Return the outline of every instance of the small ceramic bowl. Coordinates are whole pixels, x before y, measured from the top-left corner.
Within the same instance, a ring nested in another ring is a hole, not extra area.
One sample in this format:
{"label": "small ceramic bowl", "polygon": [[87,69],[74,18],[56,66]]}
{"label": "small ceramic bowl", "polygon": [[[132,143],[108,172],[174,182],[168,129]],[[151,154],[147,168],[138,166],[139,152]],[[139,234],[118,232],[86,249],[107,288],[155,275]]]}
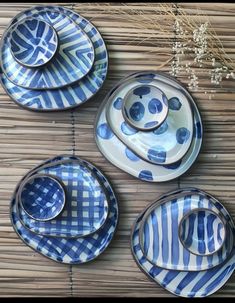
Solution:
{"label": "small ceramic bowl", "polygon": [[213,211],[209,209],[203,208],[199,208],[191,211],[185,214],[181,220],[179,224],[179,237],[181,242],[187,250],[196,255],[204,256],[211,255],[220,250],[224,243],[226,235],[226,227],[223,218]]}
{"label": "small ceramic bowl", "polygon": [[64,187],[58,179],[53,176],[44,174],[35,174],[27,179],[21,186],[19,190],[19,202],[25,212],[32,218],[38,221],[46,221],[51,220],[58,216],[62,211],[64,207],[66,199],[66,196]]}
{"label": "small ceramic bowl", "polygon": [[168,100],[166,96],[160,89],[153,85],[147,84],[142,84],[130,89],[124,98],[122,106],[122,113],[124,118],[129,125],[136,129],[144,131],[150,131],[155,129],[159,127],[165,120],[167,116],[168,112]]}
{"label": "small ceramic bowl", "polygon": [[46,22],[35,18],[25,18],[14,25],[9,41],[11,53],[17,62],[24,66],[31,67],[38,67],[42,66],[46,64],[52,59],[56,52],[58,47],[58,37],[56,32],[53,27]]}

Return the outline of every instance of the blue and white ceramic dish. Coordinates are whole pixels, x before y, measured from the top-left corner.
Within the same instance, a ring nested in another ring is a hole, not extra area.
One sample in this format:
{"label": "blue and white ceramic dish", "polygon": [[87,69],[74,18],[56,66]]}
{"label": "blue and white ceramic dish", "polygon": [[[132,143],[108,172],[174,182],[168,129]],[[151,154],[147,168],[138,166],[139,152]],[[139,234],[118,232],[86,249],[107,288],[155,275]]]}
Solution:
{"label": "blue and white ceramic dish", "polygon": [[[111,186],[106,178],[98,169],[88,162],[77,157],[64,155],[65,156],[58,156],[43,163],[29,173],[37,173],[37,170],[41,167],[46,164],[63,160],[69,160],[69,159],[82,161],[97,177],[107,191],[110,202],[110,210],[107,221],[105,223],[98,231],[91,235],[79,238],[67,238],[49,237],[38,235],[30,231],[22,225],[17,211],[16,202],[16,196],[19,185],[18,185],[12,198],[10,210],[10,215],[13,227],[20,238],[30,247],[36,251],[53,260],[58,262],[72,264],[78,264],[90,261],[99,256],[109,245],[114,235],[118,222],[118,205],[116,197]],[[27,178],[26,174],[25,178]]]}
{"label": "blue and white ceramic dish", "polygon": [[[139,230],[143,216],[146,210],[141,214],[140,214],[133,226],[131,237],[131,248],[133,256],[141,270],[152,280],[156,282],[170,292],[178,296],[185,297],[206,297],[218,291],[227,281],[233,273],[235,266],[235,246],[230,255],[226,260],[226,261],[215,267],[208,270],[195,272],[193,271],[187,271],[167,270],[154,265],[147,260],[143,254],[141,249],[139,235]],[[217,200],[216,204],[219,209],[224,210],[224,207]],[[227,220],[232,222],[232,218],[228,215]],[[197,190],[193,190],[196,192],[201,192]],[[173,196],[173,193],[168,194]],[[178,193],[183,191],[181,189]]]}
{"label": "blue and white ceramic dish", "polygon": [[162,125],[155,130],[147,132],[145,131],[140,131],[135,128],[131,127],[126,123],[122,113],[119,109],[118,104],[122,103],[129,91],[132,90],[138,89],[140,82],[139,80],[131,76],[124,81],[109,97],[106,112],[106,118],[110,127],[118,138],[129,148],[144,160],[154,164],[172,164],[177,162],[186,154],[190,147],[193,136],[193,121],[191,108],[189,99],[184,93],[167,83],[166,78],[164,82],[160,81],[157,73],[154,78],[147,79],[147,73],[142,73],[143,77],[146,75],[146,83],[142,83],[142,85],[151,85],[160,89],[165,93],[168,99],[169,111],[166,119]]}
{"label": "blue and white ceramic dish", "polygon": [[138,130],[149,131],[155,129],[161,125],[167,117],[168,111],[168,101],[166,95],[158,88],[152,85],[146,84],[140,84],[140,85],[130,90],[125,96],[122,103],[122,113],[124,118],[129,125],[134,128]]}
{"label": "blue and white ceramic dish", "polygon": [[27,215],[33,219],[40,221],[45,221],[53,219],[59,215],[63,209],[66,201],[66,194],[63,185],[55,178],[51,176],[43,174],[37,174],[26,180],[22,185],[20,189],[19,196],[19,202]]}
{"label": "blue and white ceramic dish", "polygon": [[[58,51],[48,65],[36,69],[22,66],[15,60],[11,53],[9,40],[18,23],[17,23],[6,29],[2,39],[1,49],[0,53],[1,67],[7,78],[15,85],[30,89],[52,89],[62,87],[71,84],[87,75],[91,69],[94,62],[94,49],[91,41],[87,35],[76,23],[65,14],[56,11],[44,10],[31,15],[32,18],[41,19],[52,25],[58,35],[59,43]],[[22,21],[23,16],[19,19]]]}
{"label": "blue and white ceramic dish", "polygon": [[[97,115],[94,129],[96,142],[99,149],[106,158],[113,164],[124,171],[142,180],[150,182],[159,182],[168,181],[178,177],[187,171],[195,161],[200,151],[202,140],[202,133],[203,133],[201,117],[194,101],[189,93],[176,81],[172,77],[159,73],[150,74],[144,73],[138,73],[128,77],[139,79],[139,81],[149,81],[149,77],[158,79],[167,84],[172,86],[171,91],[175,90],[176,92],[181,90],[190,101],[193,112],[193,139],[189,150],[183,158],[174,164],[166,165],[155,165],[143,160],[123,144],[113,132],[109,126],[106,119],[106,108],[107,104],[106,102],[110,95],[112,95],[113,91],[108,95],[100,107],[100,109]],[[126,78],[114,88],[117,89],[122,84],[127,82]]]}
{"label": "blue and white ceramic dish", "polygon": [[11,31],[10,36],[9,43],[11,52],[15,59],[22,65],[29,67],[39,67],[49,62],[55,54],[57,50],[58,46],[58,39],[57,34],[53,27],[48,23],[43,20],[41,20],[34,18],[26,18],[21,21],[15,24]]}
{"label": "blue and white ceramic dish", "polygon": [[0,76],[3,87],[12,99],[19,105],[27,109],[37,111],[58,111],[76,107],[87,101],[99,91],[105,81],[108,69],[108,53],[103,39],[95,27],[87,20],[71,10],[58,6],[38,6],[21,13],[14,18],[11,25],[24,18],[40,12],[47,11],[65,14],[75,22],[86,34],[93,44],[95,53],[95,61],[93,66],[88,74],[80,80],[72,85],[67,86],[59,89],[49,90],[32,90],[23,88],[14,84],[4,75],[3,71],[0,71]]}
{"label": "blue and white ceramic dish", "polygon": [[207,255],[199,256],[192,253],[181,243],[181,239],[179,235],[180,222],[187,213],[191,213],[192,210],[205,209],[213,211],[218,216],[222,217],[221,210],[216,207],[215,202],[212,198],[208,198],[203,195],[203,194],[189,192],[170,196],[159,201],[148,208],[142,220],[140,231],[140,244],[144,255],[152,264],[166,269],[175,270],[197,271],[204,270],[214,267],[226,260],[233,248],[234,236],[232,230],[235,226],[226,226],[226,240],[223,245],[223,240],[221,244],[222,249],[210,256]]}
{"label": "blue and white ceramic dish", "polygon": [[203,255],[201,256],[209,255],[213,255],[214,256],[216,252],[222,248],[226,237],[226,229],[225,224],[223,218],[218,214],[210,209],[199,208],[192,210],[184,216],[179,224],[179,238],[185,249],[196,255]]}
{"label": "blue and white ceramic dish", "polygon": [[70,160],[68,161],[58,162],[43,166],[42,168],[37,170],[37,174],[45,174],[54,176],[64,184],[66,195],[66,203],[61,215],[53,220],[45,222],[39,222],[28,217],[19,204],[19,218],[24,226],[28,228],[31,231],[41,235],[59,237],[82,237],[93,233],[100,229],[105,223],[108,217],[109,211],[109,206],[105,191],[94,173],[84,164],[75,160]]}

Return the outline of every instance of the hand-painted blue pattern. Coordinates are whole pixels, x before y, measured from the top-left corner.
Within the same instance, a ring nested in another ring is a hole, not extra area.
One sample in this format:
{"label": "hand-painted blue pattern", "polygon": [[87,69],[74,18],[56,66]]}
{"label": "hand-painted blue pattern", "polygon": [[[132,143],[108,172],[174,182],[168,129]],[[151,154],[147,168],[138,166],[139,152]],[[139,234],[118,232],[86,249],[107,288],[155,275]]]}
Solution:
{"label": "hand-painted blue pattern", "polygon": [[[22,225],[17,214],[15,195],[11,202],[11,218],[14,229],[22,240],[29,246],[38,252],[51,259],[58,262],[72,264],[77,264],[87,262],[92,260],[101,254],[107,247],[110,243],[112,239],[117,226],[118,218],[118,206],[116,197],[109,183],[103,174],[95,167],[86,161],[82,160],[82,162],[90,168],[106,189],[110,199],[110,211],[106,223],[95,233],[82,238],[71,239],[47,237],[38,235],[31,232]],[[34,173],[43,165],[62,160],[70,159],[79,160],[79,158],[75,156],[58,156],[44,163],[34,170]]]}
{"label": "hand-painted blue pattern", "polygon": [[121,98],[117,98],[115,102],[114,101],[114,106],[117,110],[121,110],[122,106],[123,99]]}
{"label": "hand-painted blue pattern", "polygon": [[[140,224],[146,211],[146,210],[136,219],[131,237],[131,247],[133,255],[136,261],[146,274],[154,281],[158,283],[174,294],[185,297],[204,297],[212,294],[225,284],[233,272],[235,267],[235,250],[233,247],[233,252],[226,262],[209,270],[198,272],[194,272],[167,270],[152,265],[143,255],[140,244],[139,233]],[[172,197],[179,194],[191,194],[196,193],[203,194],[208,199],[212,199],[215,206],[223,215],[232,227],[232,231],[234,234],[234,224],[232,218],[223,206],[211,196],[195,188],[187,188],[170,192],[161,196],[158,201],[160,203],[163,199]]]}
{"label": "hand-painted blue pattern", "polygon": [[125,152],[127,157],[132,161],[139,161],[140,159],[136,154],[126,147]]}
{"label": "hand-painted blue pattern", "polygon": [[[125,95],[123,107],[124,113],[124,117],[131,126],[137,129],[144,130],[150,130],[154,129],[165,120],[168,112],[167,99],[162,92],[156,87],[152,85],[143,85],[132,89]],[[116,108],[114,102],[113,106]],[[165,97],[163,102],[163,96]]]}
{"label": "hand-painted blue pattern", "polygon": [[[233,235],[232,231],[233,225],[227,227],[227,237],[222,249],[210,256],[198,256],[192,253],[182,245],[178,233],[181,220],[186,214],[192,210],[200,208],[207,208],[218,215],[221,212],[216,207],[212,198],[208,200],[203,194],[195,194],[180,195],[174,195],[170,196],[160,204],[156,203],[148,212],[143,220],[143,229],[141,232],[140,237],[143,244],[142,248],[144,254],[149,261],[155,265],[172,270],[187,270],[194,271],[205,270],[216,266],[227,259],[233,247]],[[191,235],[186,228],[185,236]],[[196,232],[193,236],[196,237]]]}
{"label": "hand-painted blue pattern", "polygon": [[132,135],[138,132],[137,130],[130,126],[125,122],[124,121],[121,125],[121,129],[123,133],[129,136],[130,135]]}
{"label": "hand-painted blue pattern", "polygon": [[148,150],[148,157],[150,161],[151,159],[151,162],[160,163],[164,163],[166,159],[166,153],[165,149],[161,146],[153,146],[152,148]]}
{"label": "hand-painted blue pattern", "polygon": [[114,135],[112,131],[107,123],[104,123],[102,124],[98,127],[97,132],[98,136],[104,139],[109,140]]}
{"label": "hand-painted blue pattern", "polygon": [[146,274],[148,276],[154,281],[158,283],[167,290],[172,293],[179,296],[184,297],[205,297],[211,295],[224,285],[229,278],[232,274],[235,268],[235,248],[233,248],[232,254],[226,261],[226,262],[208,270],[195,272],[187,271],[167,270],[156,266],[151,264],[146,258],[143,254],[141,249],[139,235],[139,230],[140,226],[144,213],[142,213],[138,218],[135,223],[131,237],[131,247],[133,255],[136,261]]}
{"label": "hand-painted blue pattern", "polygon": [[192,213],[185,217],[181,223],[179,229],[181,240],[184,246],[190,251],[195,254],[202,255],[216,253],[214,252],[221,248],[225,238],[225,229],[224,225],[219,216],[207,210],[200,210]]}
{"label": "hand-painted blue pattern", "polygon": [[47,23],[42,20],[39,20],[35,18],[27,18],[17,23],[11,33],[9,43],[10,43],[11,51],[16,60],[21,64],[26,65],[30,67],[35,67],[43,65],[50,61],[54,55],[57,49],[58,44],[58,40],[57,35],[54,29]]}
{"label": "hand-painted blue pattern", "polygon": [[92,42],[95,50],[95,57],[96,59],[94,64],[87,76],[74,84],[66,87],[54,90],[29,90],[15,85],[6,77],[2,71],[0,72],[2,85],[6,91],[16,103],[29,109],[39,111],[62,110],[75,107],[89,100],[102,86],[107,74],[108,66],[108,54],[102,37],[93,25],[76,13],[63,7],[55,6],[48,6],[42,7],[36,7],[21,13],[16,18],[12,19],[14,23],[21,19],[39,12],[47,11],[64,13],[70,18],[85,32]]}
{"label": "hand-painted blue pattern", "polygon": [[[113,164],[119,168],[137,178],[151,182],[159,182],[168,181],[178,177],[184,173],[190,168],[197,158],[201,147],[203,130],[200,114],[190,94],[181,86],[172,80],[173,84],[171,89],[176,91],[181,90],[187,97],[193,112],[193,139],[188,152],[181,160],[175,163],[167,165],[166,164],[160,165],[155,165],[145,161],[141,157],[139,161],[133,162],[127,157],[125,152],[126,148],[125,144],[114,134],[110,140],[104,140],[98,136],[98,131],[100,124],[107,123],[106,115],[108,108],[107,99],[116,92],[123,83],[116,86],[106,97],[101,106],[100,110],[97,115],[95,127],[96,131],[95,137],[98,147],[104,156]],[[168,76],[164,76],[161,74],[156,73],[156,77],[160,82],[168,84]],[[146,73],[142,73],[140,75],[142,76]],[[130,77],[131,80],[135,75]]]}
{"label": "hand-painted blue pattern", "polygon": [[152,132],[155,133],[153,134],[160,135],[167,131],[168,127],[168,125],[167,121],[165,121],[161,124],[163,125],[158,126],[160,127],[156,129]]}
{"label": "hand-painted blue pattern", "polygon": [[52,59],[48,65],[39,69],[34,69],[22,66],[14,59],[10,51],[9,44],[9,38],[11,35],[11,31],[15,28],[16,24],[6,30],[3,39],[4,42],[1,51],[1,66],[8,79],[15,84],[30,89],[46,89],[63,87],[81,79],[90,71],[94,61],[94,49],[91,41],[78,25],[71,20],[67,15],[57,12],[53,12],[49,11],[43,11],[36,14],[32,14],[32,17],[41,19],[49,23],[56,30],[59,40],[59,49],[57,54]]}
{"label": "hand-painted blue pattern", "polygon": [[63,188],[60,183],[56,180],[46,176],[37,176],[25,184],[20,195],[21,202],[22,206],[26,213],[36,220],[49,220],[55,218],[62,210],[64,206],[65,202],[65,193]]}
{"label": "hand-painted blue pattern", "polygon": [[105,193],[96,178],[84,164],[70,162],[68,163],[60,164],[48,167],[38,171],[40,173],[54,175],[64,183],[66,192],[67,200],[63,211],[60,216],[51,221],[43,222],[39,222],[32,220],[24,213],[23,209],[19,209],[19,217],[22,223],[33,232],[43,235],[63,237],[81,237],[95,232],[104,224],[108,215],[108,204]]}
{"label": "hand-painted blue pattern", "polygon": [[179,144],[183,144],[188,140],[190,136],[190,132],[187,128],[183,127],[179,128],[176,132],[176,139]]}
{"label": "hand-painted blue pattern", "polygon": [[169,99],[168,102],[169,108],[172,110],[178,111],[182,107],[182,103],[180,101],[177,97],[173,97]]}

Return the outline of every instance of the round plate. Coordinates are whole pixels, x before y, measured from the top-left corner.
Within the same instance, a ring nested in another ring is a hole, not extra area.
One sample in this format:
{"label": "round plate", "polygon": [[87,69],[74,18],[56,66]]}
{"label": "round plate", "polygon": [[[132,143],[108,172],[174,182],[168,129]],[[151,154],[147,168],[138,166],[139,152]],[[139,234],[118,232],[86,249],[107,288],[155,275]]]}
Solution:
{"label": "round plate", "polygon": [[43,20],[32,18],[26,18],[16,23],[11,30],[9,41],[10,49],[12,54],[15,59],[20,64],[31,68],[34,67],[39,67],[48,63],[52,59],[56,52],[58,48],[58,37],[56,32],[52,26],[48,23]]}
{"label": "round plate", "polygon": [[19,185],[18,183],[15,193],[13,195],[10,208],[10,215],[13,227],[20,238],[30,247],[36,251],[53,260],[62,263],[75,264],[84,263],[92,260],[99,256],[109,245],[114,235],[118,222],[118,205],[117,200],[112,188],[104,175],[95,167],[90,163],[75,156],[63,155],[48,160],[34,169],[29,173],[36,172],[43,165],[58,161],[72,159],[81,161],[95,173],[97,177],[106,189],[110,199],[110,212],[106,223],[95,233],[82,238],[69,239],[65,238],[57,238],[42,236],[31,232],[21,224],[17,211],[15,198]]}
{"label": "round plate", "polygon": [[[100,229],[106,221],[109,211],[109,205],[103,188],[95,174],[82,163],[74,160],[68,160],[46,165],[37,170],[37,174],[44,174],[54,176],[64,184],[66,195],[66,204],[60,216],[52,220],[45,222],[40,222],[29,218],[27,214],[19,203],[18,205],[19,218],[23,225],[33,232],[41,235],[61,237],[82,237],[93,233]],[[16,200],[18,200],[19,195],[17,195]],[[30,177],[28,176],[26,180]]]}
{"label": "round plate", "polygon": [[[72,11],[62,7],[56,6],[47,6],[43,7],[36,7],[21,13],[19,17],[23,18],[39,11],[49,10],[66,14],[68,16],[85,32],[92,42],[95,50],[95,62],[89,73],[84,78],[73,84],[59,89],[49,90],[33,90],[27,89],[17,86],[10,81],[7,78],[1,70],[0,72],[1,82],[6,92],[16,103],[26,109],[37,111],[59,111],[74,108],[82,104],[87,101],[99,91],[105,81],[108,69],[108,54],[103,39],[95,27],[85,19]],[[17,17],[14,21],[14,22],[18,21]]]}
{"label": "round plate", "polygon": [[[77,24],[65,14],[50,10],[41,11],[34,14],[32,9],[32,14],[30,17],[43,20],[45,21],[54,28],[58,36],[59,44],[58,52],[47,65],[36,69],[23,66],[15,60],[11,53],[9,42],[11,35],[18,23],[14,24],[10,27],[8,27],[3,35],[0,56],[2,70],[8,79],[15,84],[22,87],[30,89],[49,89],[62,87],[73,83],[84,77],[90,70],[94,62],[94,49],[92,43],[89,38]],[[16,18],[22,22],[23,15],[19,18],[17,15]]]}
{"label": "round plate", "polygon": [[[231,230],[234,226],[226,226],[227,235],[226,240],[222,249],[216,253],[210,256],[198,256],[192,253],[183,246],[179,238],[178,233],[179,224],[183,216],[190,211],[202,208],[207,208],[213,211],[218,215],[223,216],[220,209],[216,208],[216,201],[212,198],[199,193],[192,193],[189,192],[176,195],[171,195],[164,199],[159,200],[150,207],[146,211],[141,223],[140,230],[140,243],[144,256],[154,265],[171,270],[194,271],[206,270],[216,266],[225,261],[233,248],[233,234]],[[224,216],[227,217],[227,211]]]}
{"label": "round plate", "polygon": [[[194,133],[192,143],[188,152],[183,158],[174,164],[166,165],[155,165],[147,162],[138,157],[138,156],[129,149],[117,138],[108,125],[105,114],[106,110],[106,102],[109,95],[106,98],[102,104],[97,115],[94,129],[96,142],[99,149],[106,158],[113,164],[124,171],[142,180],[150,182],[160,182],[172,180],[180,176],[190,168],[195,161],[200,151],[202,140],[202,131],[203,133],[201,117],[193,99],[182,86],[171,77],[164,74],[156,73],[153,75],[160,80],[169,83],[177,91],[179,89],[186,94],[190,101],[193,109]],[[141,72],[142,78],[145,74],[148,79],[150,74],[142,73]],[[139,77],[135,74],[129,77]],[[120,83],[126,82],[126,78]],[[140,80],[144,82],[144,79]]]}
{"label": "round plate", "polygon": [[[233,273],[235,266],[235,247],[225,262],[215,267],[205,271],[194,272],[188,271],[167,270],[151,264],[144,256],[140,247],[139,232],[140,224],[146,210],[141,214],[139,215],[135,223],[134,223],[131,235],[131,248],[133,256],[141,270],[152,280],[156,282],[170,292],[178,296],[185,297],[205,297],[214,293],[224,285]],[[230,215],[228,219],[232,220]],[[219,204],[218,200],[216,203]]]}
{"label": "round plate", "polygon": [[106,118],[110,127],[116,136],[129,148],[144,160],[156,164],[171,164],[177,162],[186,154],[190,147],[193,136],[193,120],[190,102],[185,94],[165,82],[160,81],[150,78],[147,84],[158,88],[162,90],[168,98],[169,110],[167,117],[160,128],[150,131],[140,131],[128,125],[124,118],[121,110],[119,110],[120,105],[125,98],[129,91],[139,87],[139,81],[131,76],[125,80],[113,93],[109,98],[106,113]]}

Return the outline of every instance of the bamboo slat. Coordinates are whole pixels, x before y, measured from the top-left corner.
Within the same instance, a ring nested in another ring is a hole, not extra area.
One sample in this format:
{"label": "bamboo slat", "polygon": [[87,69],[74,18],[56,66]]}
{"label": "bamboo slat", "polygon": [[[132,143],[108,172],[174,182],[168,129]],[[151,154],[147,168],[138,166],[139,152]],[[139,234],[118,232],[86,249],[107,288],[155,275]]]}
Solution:
{"label": "bamboo slat", "polygon": [[[162,14],[160,3],[125,3],[109,3],[109,10],[106,3],[57,3],[75,10],[91,20],[101,32],[106,42],[109,51],[110,65],[109,74],[102,90],[91,100],[76,110],[59,113],[33,113],[20,108],[12,101],[0,86],[0,269],[0,297],[72,296],[85,297],[91,296],[144,297],[172,297],[172,295],[148,279],[138,268],[131,255],[129,239],[131,227],[136,217],[147,205],[161,194],[170,190],[187,186],[196,186],[215,195],[225,204],[235,219],[235,123],[235,98],[234,81],[228,80],[224,82],[222,87],[214,88],[207,77],[207,69],[201,70],[200,88],[192,93],[197,101],[204,122],[205,136],[202,150],[196,163],[185,175],[173,181],[160,184],[150,184],[138,180],[115,167],[100,154],[93,137],[93,125],[97,110],[105,95],[121,78],[134,71],[153,69],[157,70],[164,61],[172,57],[172,43],[174,36],[172,32],[172,19]],[[120,221],[117,232],[110,246],[102,255],[93,262],[77,266],[62,265],[47,259],[26,246],[16,235],[10,223],[9,214],[10,197],[17,183],[27,171],[47,158],[63,153],[72,153],[73,149],[78,156],[90,161],[100,168],[110,180],[119,199]],[[235,53],[234,41],[235,33],[235,3],[178,3],[179,7],[195,21],[199,12],[203,14],[202,21],[208,18],[223,43],[226,52],[234,59]],[[120,16],[117,11],[133,14],[135,9],[144,11],[147,19],[158,13],[164,32],[138,26],[138,16],[135,22]],[[22,10],[40,3],[0,3],[0,36],[13,16]],[[213,296],[218,297],[235,296],[235,274],[226,285]],[[181,82],[187,85],[187,73],[178,77]],[[170,62],[160,69],[169,73]]]}

